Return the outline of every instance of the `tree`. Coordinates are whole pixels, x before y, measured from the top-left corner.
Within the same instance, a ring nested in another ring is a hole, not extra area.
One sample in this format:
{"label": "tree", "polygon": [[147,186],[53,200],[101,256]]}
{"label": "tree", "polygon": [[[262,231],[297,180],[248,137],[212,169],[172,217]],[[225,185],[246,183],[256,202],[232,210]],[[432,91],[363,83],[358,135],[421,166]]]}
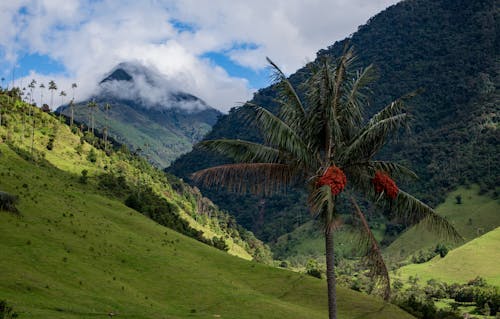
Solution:
{"label": "tree", "polygon": [[[278,98],[281,107],[277,115],[258,105],[245,104],[250,122],[259,126],[264,143],[226,139],[205,141],[198,144],[199,148],[220,153],[233,159],[236,163],[212,167],[193,173],[193,179],[208,186],[221,186],[237,192],[249,192],[266,195],[281,191],[293,186],[307,187],[309,194],[308,203],[311,213],[321,221],[325,240],[329,319],[336,319],[336,280],[334,270],[334,231],[339,222],[338,203],[341,198],[356,192],[380,206],[389,206],[392,215],[411,224],[419,222],[433,230],[441,231],[457,240],[461,237],[445,219],[436,214],[434,210],[411,195],[399,189],[391,178],[415,177],[414,173],[406,167],[393,162],[374,160],[375,156],[391,135],[397,133],[407,122],[408,116],[404,104],[414,93],[397,99],[367,120],[363,116],[363,108],[367,103],[368,84],[374,79],[373,67],[355,70],[353,63],[355,59],[352,49],[346,49],[341,57],[334,61],[326,58],[319,62],[311,63],[311,72],[300,95],[282,72],[272,61],[267,59],[275,71],[276,85],[280,92]],[[366,236],[367,254],[373,275],[383,279],[385,298],[389,295],[389,279],[387,269],[367,224],[360,223]],[[358,217],[363,215],[352,198]],[[299,96],[306,96],[305,101]]]}
{"label": "tree", "polygon": [[98,106],[94,99],[93,101],[88,102],[87,106],[89,110],[89,126],[91,129],[92,134],[94,134],[94,111]]}
{"label": "tree", "polygon": [[57,90],[57,86],[55,82],[52,80],[50,81],[49,82],[49,86],[48,88],[51,92],[51,106],[53,110],[54,107],[53,101],[54,91],[56,91]]}
{"label": "tree", "polygon": [[[62,90],[59,95],[61,98],[61,107],[64,103],[64,99],[67,95],[66,92]],[[63,111],[59,112],[59,120],[61,123],[62,119],[62,112]]]}
{"label": "tree", "polygon": [[109,121],[109,110],[111,109],[111,105],[108,103],[107,102],[104,106],[105,112],[105,123],[104,134],[104,138],[105,150],[107,150],[107,140],[109,132],[108,133],[109,129],[108,123]]}
{"label": "tree", "polygon": [[77,85],[76,83],[72,83],[72,90],[73,94],[72,99],[70,103],[71,114],[70,125],[71,126],[73,126],[74,120],[74,110],[75,92],[76,87],[77,89]]}

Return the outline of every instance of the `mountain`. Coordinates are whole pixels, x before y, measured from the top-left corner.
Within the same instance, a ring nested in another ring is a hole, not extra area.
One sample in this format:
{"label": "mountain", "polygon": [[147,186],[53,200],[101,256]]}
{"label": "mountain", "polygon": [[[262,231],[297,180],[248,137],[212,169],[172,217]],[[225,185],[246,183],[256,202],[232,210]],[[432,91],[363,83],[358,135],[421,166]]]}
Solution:
{"label": "mountain", "polygon": [[[103,151],[99,142],[63,124],[54,116],[0,93],[2,120],[0,127],[0,259],[0,305],[5,300],[21,318],[103,318],[116,316],[126,318],[194,318],[325,318],[327,305],[324,281],[302,274],[231,256],[219,245],[221,240],[229,246],[229,253],[248,258],[249,239],[258,244],[257,240],[237,227],[233,219],[223,212],[214,208],[208,200],[195,196],[196,191],[175,178],[164,174],[140,158],[119,149]],[[337,291],[339,312],[345,319],[414,318],[402,310],[375,297],[340,287]],[[17,213],[3,211],[6,194],[17,198]],[[185,235],[193,235],[193,227],[204,230],[203,237]],[[33,136],[31,129],[33,119],[36,125]],[[212,245],[202,244],[213,237]],[[253,249],[266,249],[261,244]]]}
{"label": "mountain", "polygon": [[[165,167],[180,155],[191,150],[193,144],[200,140],[211,128],[221,113],[208,105],[204,101],[193,95],[173,88],[175,86],[158,72],[138,63],[126,62],[119,64],[108,73],[99,83],[97,92],[88,100],[77,103],[74,108],[74,115],[77,122],[89,125],[91,117],[87,106],[90,101],[94,100],[98,105],[94,115],[95,127],[101,131],[108,125],[109,136],[146,156],[148,160],[160,167]],[[67,116],[71,117],[71,110],[69,105],[59,107],[58,111]],[[110,110],[105,109],[106,104],[110,104]]]}
{"label": "mountain", "polygon": [[[409,102],[409,111],[413,117],[411,131],[403,134],[386,146],[380,158],[400,161],[416,171],[421,178],[413,183],[397,182],[433,206],[443,201],[447,193],[460,185],[479,183],[482,193],[495,196],[495,188],[499,186],[500,167],[496,158],[500,151],[500,137],[498,133],[500,113],[498,102],[500,98],[499,91],[500,68],[498,27],[500,19],[496,0],[471,1],[467,0],[406,0],[390,7],[373,17],[351,36],[317,52],[317,59],[338,57],[348,43],[353,46],[358,58],[357,62],[361,67],[374,63],[379,78],[373,83],[369,107],[366,111],[367,115],[372,114],[394,99],[421,88],[419,95]],[[203,193],[219,205],[234,214],[238,221],[251,230],[261,239],[271,242],[307,221],[307,209],[304,193],[290,192],[285,196],[276,196],[263,198],[230,194],[218,190],[202,189]],[[226,138],[236,138],[257,141],[261,139],[255,128],[244,125],[245,107],[238,107],[219,119],[205,139]],[[168,171],[187,180],[192,171],[230,161],[215,155],[211,156],[196,149],[182,156],[172,164]],[[272,101],[277,95],[276,88],[271,86],[257,92],[251,102],[265,107],[276,113],[278,105]],[[306,66],[290,76],[290,80],[296,87],[306,79],[309,71]],[[386,229],[405,229],[397,225]],[[389,232],[384,237],[393,237]]]}

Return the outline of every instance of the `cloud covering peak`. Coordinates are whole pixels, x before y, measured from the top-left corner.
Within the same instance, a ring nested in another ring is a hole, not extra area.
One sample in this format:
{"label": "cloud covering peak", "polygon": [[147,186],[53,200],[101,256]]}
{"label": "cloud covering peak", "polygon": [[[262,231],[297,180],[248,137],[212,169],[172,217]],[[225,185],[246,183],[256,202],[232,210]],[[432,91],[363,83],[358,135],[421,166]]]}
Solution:
{"label": "cloud covering peak", "polygon": [[56,81],[59,87],[69,91],[73,82],[78,83],[77,99],[84,99],[93,93],[103,74],[122,61],[138,61],[148,66],[154,65],[157,70],[180,83],[183,90],[198,96],[220,110],[226,111],[237,103],[247,100],[257,88],[265,86],[265,57],[269,56],[287,73],[293,72],[307,61],[314,59],[317,51],[354,32],[357,26],[365,23],[371,16],[398,0],[311,0],[306,3],[302,0],[218,0],[210,1],[188,0],[154,0],[149,1],[123,0],[15,0],[0,2],[0,76],[8,78],[17,64],[27,57],[39,56],[60,66],[62,70],[45,70],[39,65],[33,64],[32,71],[24,79],[25,84],[32,78],[45,83],[52,79]]}
{"label": "cloud covering peak", "polygon": [[96,94],[102,97],[109,97],[133,101],[147,108],[178,108],[186,110],[202,110],[209,107],[204,101],[190,94],[181,91],[180,87],[180,83],[176,83],[175,79],[170,80],[152,67],[147,67],[136,61],[134,62],[123,62],[114,67],[100,82]]}

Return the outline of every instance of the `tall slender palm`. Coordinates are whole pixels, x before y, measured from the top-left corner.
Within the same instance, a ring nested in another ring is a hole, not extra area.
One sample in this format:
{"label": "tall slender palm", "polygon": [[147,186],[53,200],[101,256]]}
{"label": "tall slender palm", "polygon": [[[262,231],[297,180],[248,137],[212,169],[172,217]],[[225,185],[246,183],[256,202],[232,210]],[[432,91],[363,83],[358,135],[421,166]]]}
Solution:
{"label": "tall slender palm", "polygon": [[44,82],[43,84],[42,82],[39,87],[40,91],[40,108],[44,107],[43,106],[43,92],[45,88]]}
{"label": "tall slender palm", "polygon": [[[2,106],[0,103],[0,127],[2,124]],[[5,79],[3,76],[1,79],[1,89],[4,90],[4,83]]]}
{"label": "tall slender palm", "polygon": [[72,89],[72,99],[70,103],[71,114],[70,125],[71,126],[73,126],[74,120],[74,107],[75,95],[75,91],[77,87],[77,85],[76,83],[72,83],[71,87]]}
{"label": "tall slender palm", "polygon": [[34,146],[34,137],[36,122],[33,108],[34,94],[34,90],[36,86],[37,82],[35,79],[32,79],[32,80],[29,86],[31,93],[31,98],[32,100],[30,104],[30,114],[32,118],[32,123],[31,142],[31,154],[33,154]]}
{"label": "tall slender palm", "polygon": [[58,90],[57,89],[57,86],[55,82],[52,80],[50,82],[49,80],[49,85],[48,89],[51,91],[51,104],[52,110],[54,107],[53,99],[54,95],[54,91]]}
{"label": "tall slender palm", "polygon": [[34,90],[36,86],[37,82],[35,79],[32,79],[32,80],[28,86],[30,89],[30,102],[29,100],[30,107],[30,111],[29,109],[30,116],[32,115],[33,111],[32,106],[33,108],[34,98]]}
{"label": "tall slender palm", "polygon": [[[63,90],[62,90],[59,95],[61,98],[61,105],[60,103],[61,107],[64,103],[64,99],[67,95],[65,91]],[[59,112],[59,121],[62,122],[62,112],[63,111]]]}
{"label": "tall slender palm", "polygon": [[[263,144],[239,140],[223,139],[207,141],[198,144],[200,148],[217,152],[232,158],[236,163],[207,168],[193,174],[194,180],[209,186],[222,186],[234,191],[267,194],[278,192],[297,185],[307,186],[309,197],[308,203],[312,214],[321,220],[325,239],[329,319],[336,319],[336,281],[334,269],[334,229],[339,220],[338,205],[339,198],[355,192],[380,205],[387,204],[395,216],[410,223],[420,223],[454,238],[460,238],[459,234],[446,220],[435,213],[431,208],[404,191],[396,189],[373,187],[378,175],[382,175],[393,182],[389,177],[416,176],[412,171],[396,163],[373,159],[391,135],[407,124],[408,115],[404,103],[411,95],[397,99],[367,120],[363,118],[363,107],[367,101],[368,84],[374,79],[372,66],[356,70],[353,65],[354,57],[352,49],[346,49],[343,55],[335,61],[324,60],[315,64],[305,85],[305,102],[279,68],[268,59],[275,72],[281,107],[278,116],[258,105],[246,104],[250,120],[259,127],[264,139]],[[367,240],[368,255],[371,259],[372,274],[382,278],[385,285],[385,298],[389,293],[389,281],[387,269],[379,253],[378,246],[374,240]],[[361,210],[357,209],[359,217],[363,217]],[[370,238],[369,226],[365,230]]]}
{"label": "tall slender palm", "polygon": [[94,99],[93,101],[88,102],[87,106],[89,110],[89,126],[91,129],[92,134],[94,134],[94,111],[98,106]]}
{"label": "tall slender palm", "polygon": [[105,150],[107,150],[107,142],[109,131],[109,110],[111,109],[111,105],[108,103],[107,102],[104,106],[105,114],[105,121],[104,134],[104,138]]}

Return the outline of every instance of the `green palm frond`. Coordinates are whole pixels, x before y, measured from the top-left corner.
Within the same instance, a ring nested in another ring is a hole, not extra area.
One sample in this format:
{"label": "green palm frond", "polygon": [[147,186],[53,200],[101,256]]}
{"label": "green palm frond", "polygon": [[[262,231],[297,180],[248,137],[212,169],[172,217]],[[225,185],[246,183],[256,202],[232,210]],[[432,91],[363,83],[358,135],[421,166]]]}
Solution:
{"label": "green palm frond", "polygon": [[358,174],[361,172],[368,178],[373,177],[376,171],[383,171],[389,174],[393,178],[401,178],[408,177],[412,179],[418,179],[417,174],[410,169],[400,164],[388,161],[365,161],[363,162],[356,162],[344,167],[347,172],[351,174]]}
{"label": "green palm frond", "polygon": [[273,81],[278,88],[279,96],[278,100],[282,107],[280,111],[280,116],[287,124],[295,129],[300,128],[301,121],[305,116],[305,109],[300,98],[295,89],[288,79],[278,66],[270,59],[266,57],[268,62],[274,70]]}
{"label": "green palm frond", "polygon": [[368,85],[374,80],[375,76],[374,67],[371,65],[366,68],[358,70],[354,73],[351,80],[347,79],[345,85],[346,94],[342,96],[341,106],[338,113],[339,118],[339,122],[343,123],[343,134],[347,140],[350,140],[357,132],[363,120],[363,107],[368,104],[368,97],[367,93],[369,93]]}
{"label": "green palm frond", "polygon": [[263,133],[266,143],[281,150],[281,149],[289,153],[295,157],[296,162],[306,167],[313,163],[313,155],[307,145],[297,133],[297,132],[276,116],[269,111],[259,106],[252,104],[246,104],[255,111],[255,120]]}
{"label": "green palm frond", "polygon": [[330,187],[326,185],[316,188],[314,191],[310,192],[308,200],[309,205],[311,213],[314,217],[319,217],[322,221],[322,223],[325,228],[329,228],[333,227],[337,219],[335,205],[335,198],[332,194]]}
{"label": "green palm frond", "polygon": [[401,190],[400,189],[397,198],[393,201],[392,205],[396,218],[402,221],[413,225],[417,224],[444,237],[457,241],[463,240],[462,236],[455,229],[447,220],[439,215],[430,207],[409,194]]}
{"label": "green palm frond", "polygon": [[355,213],[360,222],[360,231],[361,233],[360,246],[366,248],[365,260],[370,270],[370,276],[377,279],[378,283],[383,286],[383,293],[382,293],[384,300],[388,300],[390,296],[390,280],[389,273],[381,252],[379,245],[372,232],[365,217],[354,198],[351,196],[351,202],[354,208]]}
{"label": "green palm frond", "polygon": [[409,93],[393,101],[381,110],[371,117],[370,122],[369,120],[368,126],[374,125],[376,123],[380,121],[394,116],[405,112],[405,102],[411,99],[417,95],[419,91],[418,90]]}
{"label": "green palm frond", "polygon": [[401,113],[367,125],[342,152],[341,157],[341,161],[346,162],[369,160],[384,146],[390,134],[395,132],[402,127],[406,123],[407,117],[407,113]]}
{"label": "green palm frond", "polygon": [[197,147],[203,150],[213,151],[231,158],[237,162],[254,163],[258,162],[265,163],[279,163],[281,152],[274,148],[260,144],[242,140],[226,139],[219,139],[217,140],[211,140],[203,141],[197,144]]}
{"label": "green palm frond", "polygon": [[284,191],[294,183],[296,173],[289,165],[273,163],[244,163],[240,164],[229,164],[213,167],[198,171],[192,174],[192,177],[195,182],[200,183],[208,187],[224,187],[230,191],[241,193],[248,193],[268,195],[279,193]]}

